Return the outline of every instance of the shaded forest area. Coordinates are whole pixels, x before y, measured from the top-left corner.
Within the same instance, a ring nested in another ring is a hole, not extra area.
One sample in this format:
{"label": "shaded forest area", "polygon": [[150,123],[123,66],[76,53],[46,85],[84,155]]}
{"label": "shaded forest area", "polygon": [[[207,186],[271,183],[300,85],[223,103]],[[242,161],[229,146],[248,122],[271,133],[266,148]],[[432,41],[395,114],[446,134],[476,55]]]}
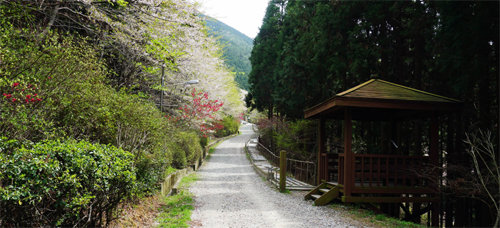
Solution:
{"label": "shaded forest area", "polygon": [[[275,144],[275,150],[284,149],[301,151],[293,156],[315,161],[315,124],[303,122],[303,110],[329,98],[336,94],[373,78],[377,78],[453,98],[463,101],[462,112],[440,117],[439,144],[442,151],[441,160],[445,174],[441,182],[441,223],[446,226],[491,226],[497,218],[500,191],[498,167],[486,179],[486,189],[482,187],[470,153],[474,148],[489,148],[494,154],[481,164],[492,165],[499,164],[498,142],[499,104],[499,49],[499,3],[495,1],[462,1],[458,2],[412,1],[381,2],[272,0],[268,6],[261,30],[255,39],[251,57],[252,69],[249,75],[250,92],[246,100],[248,106],[268,113],[268,120],[261,125],[271,144]],[[387,125],[369,125],[355,122],[354,129],[353,149],[370,150],[370,141],[379,141],[387,131]],[[428,138],[422,138],[417,135],[426,135],[426,122],[419,121],[405,124],[407,140],[415,143],[402,146],[422,153],[426,150]],[[334,122],[329,124],[328,131],[339,132],[340,124]],[[482,174],[488,173],[486,166],[481,166]],[[376,134],[368,134],[365,129],[370,129]]]}

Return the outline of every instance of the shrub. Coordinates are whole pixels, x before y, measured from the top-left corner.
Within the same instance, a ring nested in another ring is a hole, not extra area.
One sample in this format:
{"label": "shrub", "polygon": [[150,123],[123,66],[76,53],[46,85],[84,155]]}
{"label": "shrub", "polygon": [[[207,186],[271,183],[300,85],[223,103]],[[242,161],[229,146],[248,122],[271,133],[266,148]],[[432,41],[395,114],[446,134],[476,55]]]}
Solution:
{"label": "shrub", "polygon": [[240,124],[239,119],[232,117],[234,116],[228,115],[222,119],[222,123],[223,127],[222,129],[218,129],[215,134],[216,137],[223,137],[238,133],[239,127]]}
{"label": "shrub", "polygon": [[287,124],[285,128],[278,130],[274,136],[276,146],[280,149],[276,151],[285,150],[288,152],[295,158],[305,160],[310,160],[314,159],[314,153],[310,153],[314,150],[316,140],[317,126],[314,121],[306,120],[297,120],[288,124]]}
{"label": "shrub", "polygon": [[274,138],[277,133],[277,132],[284,131],[288,128],[288,126],[286,122],[274,117],[272,119],[268,119],[268,118],[263,117],[259,119],[258,119],[256,123],[258,130],[260,139],[260,142],[269,148],[274,151],[280,151],[276,149],[275,141],[274,143]]}
{"label": "shrub", "polygon": [[[160,154],[154,154],[144,153],[137,161],[135,165],[136,169],[136,173],[137,181],[136,180],[137,192],[134,194],[140,197],[150,195],[160,188],[161,181],[163,181],[166,174],[165,170],[169,168],[172,160],[171,153],[165,150],[165,157],[161,158]],[[168,166],[165,164],[169,164]]]}
{"label": "shrub", "polygon": [[44,141],[29,147],[20,147],[14,142],[1,137],[0,142],[0,198],[0,226],[102,226],[112,219],[113,211],[124,198],[131,196],[134,189],[135,173],[132,154],[116,147],[80,141],[69,140],[65,142],[55,141]]}
{"label": "shrub", "polygon": [[205,148],[208,144],[208,137],[201,137],[200,140],[200,144],[202,148]]}
{"label": "shrub", "polygon": [[191,165],[195,163],[195,162],[199,160],[202,154],[202,149],[200,145],[200,141],[198,135],[194,132],[181,132],[178,134],[179,140],[179,142],[178,142],[180,146],[186,154],[186,159],[189,165]]}
{"label": "shrub", "polygon": [[170,143],[168,147],[171,152],[173,155],[172,166],[178,169],[182,169],[182,168],[186,167],[187,163],[186,155],[185,150],[184,152],[178,143],[173,142],[171,143]]}
{"label": "shrub", "polygon": [[[113,123],[101,118],[93,118],[93,109],[89,109],[89,112],[76,114],[71,110],[84,109],[89,107],[85,102],[75,106],[71,101],[80,100],[88,101],[91,99],[82,99],[82,95],[92,94],[95,101],[102,97],[100,93],[107,71],[103,63],[99,60],[95,50],[85,40],[70,36],[62,36],[55,33],[47,34],[44,39],[40,39],[37,32],[24,29],[5,28],[0,26],[0,57],[3,61],[0,65],[0,91],[2,95],[0,101],[0,134],[9,135],[18,139],[29,139],[37,141],[49,138],[57,134],[61,135],[65,132],[78,136],[87,133],[94,126],[104,126]],[[101,135],[106,135],[104,131]]]}
{"label": "shrub", "polygon": [[170,166],[173,157],[166,149],[166,144],[172,140],[171,126],[154,104],[143,96],[131,94],[123,90],[118,91],[106,83],[106,76],[112,75],[101,60],[95,47],[80,37],[49,32],[43,39],[38,38],[36,31],[18,29],[0,26],[0,58],[2,62],[0,66],[0,115],[0,135],[5,135],[21,141],[30,140],[34,142],[65,137],[105,144],[111,144],[134,154],[134,161],[138,168],[138,187],[146,193],[152,192],[163,177],[163,170]]}
{"label": "shrub", "polygon": [[302,160],[314,160],[314,153],[311,153],[314,149],[316,139],[317,127],[316,123],[314,121],[306,120],[299,120],[286,122],[276,118],[270,120],[266,118],[267,119],[260,119],[257,124],[262,143],[274,151],[278,151],[283,150],[287,151],[289,157]]}
{"label": "shrub", "polygon": [[191,165],[198,161],[202,155],[203,150],[200,144],[200,140],[198,136],[195,132],[176,132],[175,137],[175,142],[169,148],[173,154],[173,161],[172,165],[176,168],[183,168],[187,166],[187,165]]}

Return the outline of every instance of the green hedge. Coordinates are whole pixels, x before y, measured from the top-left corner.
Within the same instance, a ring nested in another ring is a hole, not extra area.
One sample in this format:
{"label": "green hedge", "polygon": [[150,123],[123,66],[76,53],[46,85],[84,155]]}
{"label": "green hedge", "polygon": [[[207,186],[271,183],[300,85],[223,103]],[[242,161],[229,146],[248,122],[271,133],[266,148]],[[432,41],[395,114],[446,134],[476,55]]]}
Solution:
{"label": "green hedge", "polygon": [[27,147],[19,145],[18,141],[0,138],[0,226],[24,226],[28,227],[37,226],[100,226],[105,224],[111,217],[115,208],[124,199],[132,195],[134,191],[136,177],[132,154],[116,147],[80,141],[69,140],[65,142],[55,141],[44,141]]}

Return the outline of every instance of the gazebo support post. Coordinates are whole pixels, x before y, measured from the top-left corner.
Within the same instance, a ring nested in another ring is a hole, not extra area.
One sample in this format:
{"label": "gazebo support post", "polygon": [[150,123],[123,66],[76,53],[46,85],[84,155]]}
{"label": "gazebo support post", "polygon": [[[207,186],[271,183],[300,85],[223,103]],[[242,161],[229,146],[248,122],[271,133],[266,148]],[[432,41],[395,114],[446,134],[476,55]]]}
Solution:
{"label": "gazebo support post", "polygon": [[[429,154],[430,162],[433,167],[437,169],[434,172],[435,182],[434,187],[438,195],[439,184],[441,173],[439,168],[438,141],[439,137],[438,126],[438,121],[437,116],[438,115],[434,114],[431,119],[430,128],[430,135]],[[432,226],[439,226],[439,201],[432,202],[431,223]]]}
{"label": "gazebo support post", "polygon": [[325,132],[325,120],[326,119],[322,118],[318,120],[318,153],[317,157],[318,161],[317,170],[317,184],[321,184],[322,181],[327,179],[325,174],[328,167],[325,167],[325,163],[327,166],[327,162],[323,161],[324,157],[322,156],[325,152],[326,154],[325,145],[325,137],[326,139]]}
{"label": "gazebo support post", "polygon": [[353,154],[351,149],[352,141],[352,118],[350,109],[346,108],[344,114],[344,121],[343,125],[344,135],[343,134],[344,140],[344,157],[345,155],[344,162],[344,197],[350,197],[354,183],[352,172],[353,172]]}

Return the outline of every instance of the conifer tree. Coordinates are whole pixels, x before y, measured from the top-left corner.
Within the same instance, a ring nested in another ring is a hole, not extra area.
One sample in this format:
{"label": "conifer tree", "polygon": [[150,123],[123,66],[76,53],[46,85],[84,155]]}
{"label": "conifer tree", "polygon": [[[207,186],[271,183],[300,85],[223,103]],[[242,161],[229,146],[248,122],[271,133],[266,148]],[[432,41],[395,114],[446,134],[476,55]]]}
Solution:
{"label": "conifer tree", "polygon": [[249,75],[250,90],[253,103],[247,100],[247,102],[252,108],[256,108],[259,110],[268,110],[270,118],[272,115],[275,104],[272,95],[276,86],[275,76],[276,72],[276,62],[279,45],[276,41],[278,37],[283,19],[284,9],[287,1],[281,0],[271,0],[268,5],[261,29],[254,41],[254,46],[250,60],[252,64],[252,70]]}

